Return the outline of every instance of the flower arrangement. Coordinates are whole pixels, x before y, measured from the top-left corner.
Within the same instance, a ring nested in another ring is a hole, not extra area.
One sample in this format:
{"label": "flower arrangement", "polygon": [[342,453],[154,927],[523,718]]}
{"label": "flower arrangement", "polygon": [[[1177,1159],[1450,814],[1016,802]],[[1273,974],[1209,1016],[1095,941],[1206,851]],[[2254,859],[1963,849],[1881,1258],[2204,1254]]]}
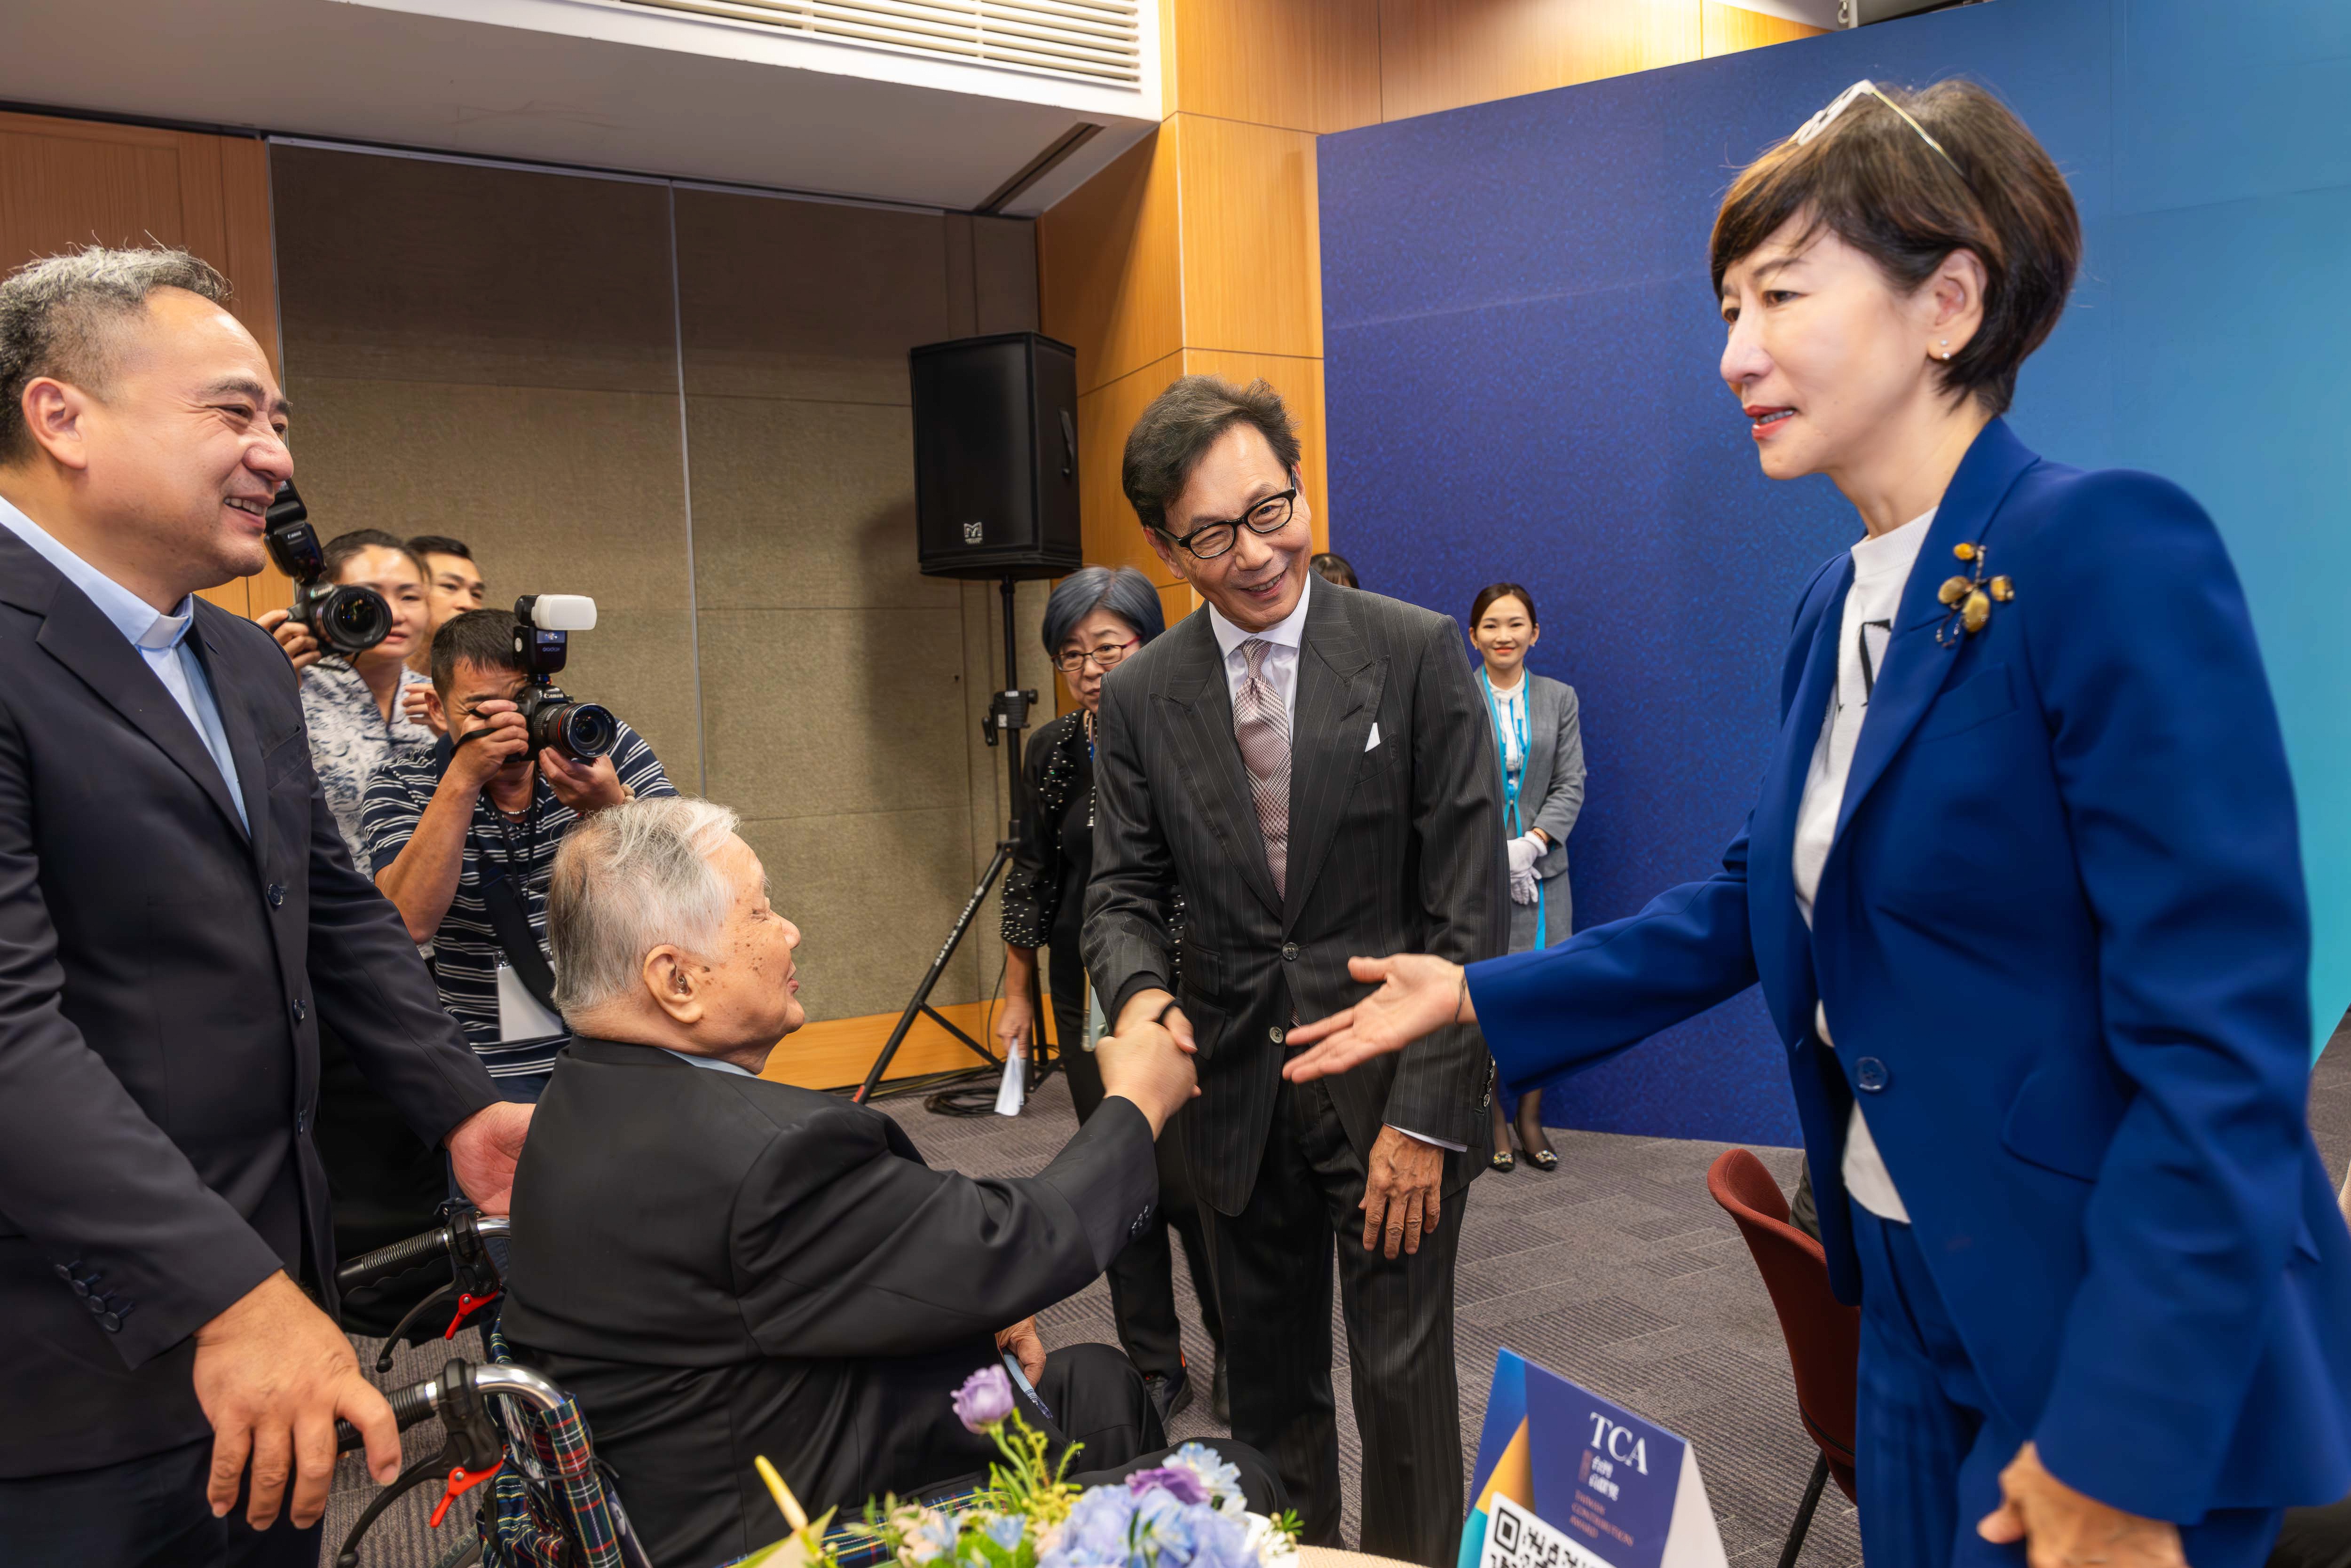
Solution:
{"label": "flower arrangement", "polygon": [[[1248,1512],[1237,1469],[1200,1442],[1185,1443],[1160,1466],[1082,1491],[1065,1479],[1077,1445],[1052,1458],[1047,1438],[1026,1423],[1016,1409],[1010,1381],[1001,1366],[976,1372],[953,1396],[956,1415],[968,1430],[992,1437],[1003,1459],[990,1468],[988,1484],[955,1511],[886,1499],[867,1504],[864,1520],[846,1532],[877,1547],[900,1568],[1295,1568],[1299,1523],[1293,1513],[1276,1520]],[[759,1470],[794,1529],[790,1536],[745,1561],[744,1568],[841,1568],[824,1533],[830,1514],[811,1523],[763,1459]]]}

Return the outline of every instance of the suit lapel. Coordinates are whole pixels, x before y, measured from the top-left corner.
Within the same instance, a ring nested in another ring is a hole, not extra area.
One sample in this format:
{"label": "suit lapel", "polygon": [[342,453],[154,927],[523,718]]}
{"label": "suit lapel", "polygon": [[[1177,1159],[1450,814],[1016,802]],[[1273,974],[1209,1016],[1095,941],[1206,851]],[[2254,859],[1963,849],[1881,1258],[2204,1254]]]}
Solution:
{"label": "suit lapel", "polygon": [[1178,741],[1174,750],[1206,825],[1223,845],[1228,861],[1269,910],[1279,915],[1282,903],[1275,892],[1252,798],[1234,733],[1230,697],[1223,663],[1205,609],[1186,618],[1168,637],[1177,640],[1176,659],[1160,695],[1170,706],[1171,730]]}
{"label": "suit lapel", "polygon": [[1841,805],[1831,857],[1842,847],[1845,825],[1922,717],[1950,673],[1962,637],[1955,632],[1938,643],[1936,632],[1950,617],[1937,597],[1939,587],[1954,571],[1966,570],[1953,553],[1960,542],[1980,543],[2001,500],[2022,472],[2038,459],[1996,418],[1980,434],[1951,480],[1904,589],[1882,674],[1873,688]]}
{"label": "suit lapel", "polygon": [[175,762],[215,805],[239,837],[247,837],[221,771],[186,716],[137,650],[91,601],[46,560],[13,535],[0,529],[0,575],[11,583],[10,601],[45,617],[36,642]]}
{"label": "suit lapel", "polygon": [[1537,813],[1548,793],[1559,720],[1558,687],[1529,672],[1524,674],[1528,724],[1528,753],[1523,765],[1520,796],[1520,832],[1533,829]]}
{"label": "suit lapel", "polygon": [[1782,724],[1750,831],[1749,873],[1752,910],[1751,931],[1768,1000],[1777,1009],[1783,1039],[1802,1039],[1814,994],[1809,932],[1794,898],[1792,851],[1797,815],[1834,685],[1844,610],[1855,572],[1849,552],[1833,571],[1823,571],[1791,634],[1791,646],[1807,649],[1801,666],[1792,665],[1783,680]]}
{"label": "suit lapel", "polygon": [[[1294,922],[1330,850],[1356,779],[1383,685],[1384,666],[1374,664],[1341,593],[1322,593],[1311,596],[1299,657],[1297,703],[1291,735],[1290,847],[1283,914],[1285,933]],[[1408,736],[1383,737],[1383,744],[1408,744]]]}
{"label": "suit lapel", "polygon": [[199,599],[189,637],[207,674],[232,758],[237,760],[238,787],[245,804],[250,848],[256,865],[263,863],[269,849],[263,751],[252,708],[242,689],[222,678],[226,658],[216,634],[213,608]]}

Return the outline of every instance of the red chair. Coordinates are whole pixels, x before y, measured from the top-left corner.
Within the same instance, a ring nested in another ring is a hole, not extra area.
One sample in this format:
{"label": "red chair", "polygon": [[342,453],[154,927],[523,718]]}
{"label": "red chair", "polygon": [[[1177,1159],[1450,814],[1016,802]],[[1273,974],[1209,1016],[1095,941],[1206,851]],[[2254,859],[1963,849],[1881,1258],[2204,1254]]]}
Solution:
{"label": "red chair", "polygon": [[1750,1152],[1734,1147],[1719,1156],[1708,1172],[1708,1192],[1737,1223],[1771,1297],[1788,1350],[1802,1425],[1820,1454],[1780,1558],[1780,1568],[1794,1567],[1827,1479],[1834,1478],[1848,1499],[1853,1499],[1859,1311],[1836,1301],[1832,1291],[1822,1245],[1790,1224],[1788,1205],[1771,1173]]}

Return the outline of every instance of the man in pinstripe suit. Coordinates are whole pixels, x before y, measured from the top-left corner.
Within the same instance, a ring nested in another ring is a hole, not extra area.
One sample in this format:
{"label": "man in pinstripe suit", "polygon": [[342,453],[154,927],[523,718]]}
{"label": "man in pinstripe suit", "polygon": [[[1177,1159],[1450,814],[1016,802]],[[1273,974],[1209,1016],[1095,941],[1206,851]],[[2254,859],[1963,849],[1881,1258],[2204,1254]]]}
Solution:
{"label": "man in pinstripe suit", "polygon": [[[1299,487],[1299,443],[1277,392],[1195,375],[1176,382],[1146,410],[1127,441],[1122,481],[1155,554],[1207,603],[1111,673],[1100,713],[1094,862],[1083,937],[1088,970],[1120,1037],[1165,1029],[1196,1051],[1202,1097],[1172,1124],[1205,1201],[1227,1339],[1233,1437],[1270,1454],[1314,1543],[1337,1544],[1341,1507],[1329,1325],[1334,1238],[1364,1461],[1363,1550],[1438,1566],[1452,1563],[1464,1507],[1452,1312],[1461,1191],[1488,1158],[1489,1059],[1474,1029],[1450,1030],[1374,1076],[1353,1074],[1290,1086],[1280,1077],[1289,1028],[1349,1006],[1365,991],[1346,971],[1350,955],[1435,950],[1462,958],[1504,952],[1508,923],[1495,745],[1453,621],[1381,597],[1309,580],[1310,517]],[[1178,886],[1187,901],[1179,977],[1167,915]]]}

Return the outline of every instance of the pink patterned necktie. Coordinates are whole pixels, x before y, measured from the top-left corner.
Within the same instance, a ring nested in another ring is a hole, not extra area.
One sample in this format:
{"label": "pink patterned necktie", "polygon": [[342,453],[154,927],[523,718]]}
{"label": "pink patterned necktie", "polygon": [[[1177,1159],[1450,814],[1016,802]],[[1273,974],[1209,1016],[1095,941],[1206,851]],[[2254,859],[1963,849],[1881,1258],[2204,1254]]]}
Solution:
{"label": "pink patterned necktie", "polygon": [[1282,698],[1262,668],[1271,643],[1253,637],[1240,643],[1247,673],[1233,704],[1238,747],[1249,774],[1269,866],[1276,891],[1286,895],[1286,871],[1290,810],[1290,747],[1289,717]]}

